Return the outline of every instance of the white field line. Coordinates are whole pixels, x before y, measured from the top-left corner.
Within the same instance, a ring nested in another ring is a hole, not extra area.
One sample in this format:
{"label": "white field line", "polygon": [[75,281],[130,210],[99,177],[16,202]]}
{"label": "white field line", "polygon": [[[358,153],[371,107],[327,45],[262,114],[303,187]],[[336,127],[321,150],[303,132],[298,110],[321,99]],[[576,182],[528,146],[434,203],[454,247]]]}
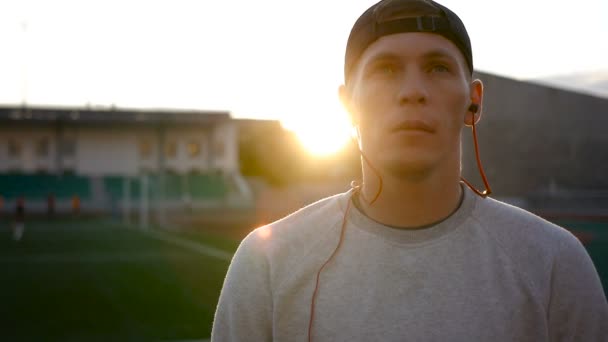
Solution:
{"label": "white field line", "polygon": [[179,246],[195,252],[199,253],[222,260],[227,261],[231,261],[233,254],[219,249],[196,242],[178,237],[171,234],[156,230],[137,230],[143,233],[150,237],[166,242],[172,243]]}
{"label": "white field line", "polygon": [[183,253],[134,252],[84,253],[79,253],[60,252],[56,253],[47,253],[28,255],[19,255],[21,256],[10,255],[0,256],[0,264],[5,263],[94,263],[117,262],[142,262],[169,259],[174,259],[178,258],[185,259],[191,258],[191,254]]}

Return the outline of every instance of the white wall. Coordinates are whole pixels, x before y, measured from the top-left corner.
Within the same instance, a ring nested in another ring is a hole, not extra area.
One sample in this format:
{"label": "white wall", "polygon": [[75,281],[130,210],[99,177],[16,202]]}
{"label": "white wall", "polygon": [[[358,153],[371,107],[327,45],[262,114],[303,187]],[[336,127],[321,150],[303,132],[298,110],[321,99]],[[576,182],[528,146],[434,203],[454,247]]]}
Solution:
{"label": "white wall", "polygon": [[75,169],[78,174],[95,176],[98,175],[136,175],[138,170],[137,137],[132,131],[124,129],[90,128],[79,128],[76,143],[76,162]]}
{"label": "white wall", "polygon": [[218,143],[222,145],[223,154],[218,154],[213,156],[213,167],[225,170],[229,172],[234,172],[239,170],[238,155],[238,135],[236,123],[230,120],[229,122],[218,124],[214,130],[213,139],[213,143]]}
{"label": "white wall", "polygon": [[[66,127],[61,130],[61,139],[75,141],[75,152],[73,157],[62,155],[61,164],[62,169],[73,170],[76,174],[93,176],[100,175],[135,175],[144,170],[154,171],[158,169],[159,161],[159,147],[160,139],[158,131],[153,127],[113,126],[99,126],[95,127],[86,126],[82,127]],[[164,161],[167,168],[179,173],[185,173],[191,171],[223,170],[227,172],[238,171],[238,148],[236,124],[231,121],[207,127],[170,127],[165,132],[165,144],[176,143],[176,153],[175,157],[164,156]],[[57,133],[53,128],[21,127],[4,127],[0,132],[0,173],[15,169],[24,172],[33,172],[43,169],[49,172],[55,172],[58,168],[56,155],[58,150]],[[11,138],[21,144],[21,158],[12,162],[8,156],[8,143]],[[47,158],[41,158],[36,155],[36,144],[41,139],[47,139],[49,143],[49,152]],[[145,159],[140,152],[141,141],[147,141],[150,146],[150,155]],[[188,154],[188,146],[191,142],[199,145],[200,151],[195,157]],[[219,156],[216,152],[223,152]]]}

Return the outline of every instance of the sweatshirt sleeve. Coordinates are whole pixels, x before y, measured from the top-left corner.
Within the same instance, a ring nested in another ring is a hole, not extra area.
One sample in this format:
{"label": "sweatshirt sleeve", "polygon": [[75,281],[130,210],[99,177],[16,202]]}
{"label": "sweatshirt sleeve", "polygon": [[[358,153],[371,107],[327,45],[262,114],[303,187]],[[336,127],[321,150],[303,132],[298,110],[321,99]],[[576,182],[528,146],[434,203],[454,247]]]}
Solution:
{"label": "sweatshirt sleeve", "polygon": [[213,323],[211,341],[215,342],[232,341],[272,341],[272,300],[269,277],[269,268],[265,251],[265,240],[255,231],[245,238],[237,250],[230,265],[223,285]]}
{"label": "sweatshirt sleeve", "polygon": [[597,272],[589,255],[579,240],[569,234],[561,243],[552,269],[551,294],[548,314],[551,342],[573,341],[608,342],[608,304]]}

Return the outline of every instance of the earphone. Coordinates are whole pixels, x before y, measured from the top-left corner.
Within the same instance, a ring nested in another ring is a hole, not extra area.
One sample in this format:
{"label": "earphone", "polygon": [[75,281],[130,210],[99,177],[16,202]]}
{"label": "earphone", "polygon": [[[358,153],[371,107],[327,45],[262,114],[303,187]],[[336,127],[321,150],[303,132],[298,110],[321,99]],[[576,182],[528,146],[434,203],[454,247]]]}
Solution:
{"label": "earphone", "polygon": [[[479,154],[479,150],[476,131],[475,119],[473,119],[471,126],[475,151],[475,155],[478,168],[483,182],[486,189],[483,191],[477,190],[474,186],[461,176],[461,180],[472,190],[478,195],[484,198],[491,194],[492,191],[488,182],[483,168],[481,162]],[[473,114],[477,113],[479,109],[479,105],[473,102],[468,108]]]}

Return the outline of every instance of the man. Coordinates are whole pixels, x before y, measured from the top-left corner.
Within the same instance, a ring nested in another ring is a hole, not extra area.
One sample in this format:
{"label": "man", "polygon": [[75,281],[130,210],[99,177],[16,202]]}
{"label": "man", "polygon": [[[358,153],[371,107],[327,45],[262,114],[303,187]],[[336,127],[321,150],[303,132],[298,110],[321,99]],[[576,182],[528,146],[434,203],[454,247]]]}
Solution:
{"label": "man", "polygon": [[15,211],[15,215],[13,229],[13,239],[16,241],[20,241],[24,233],[25,227],[25,200],[23,196],[20,196],[16,201]]}
{"label": "man", "polygon": [[460,181],[461,128],[474,125],[480,118],[483,95],[482,81],[472,79],[473,64],[470,41],[464,25],[452,11],[430,0],[384,0],[370,8],[356,21],[348,40],[345,63],[345,83],[339,90],[342,101],[352,115],[362,156],[363,183],[348,192],[319,201],[279,221],[252,232],[239,247],[230,266],[218,304],[211,340],[217,341],[608,341],[608,305],[595,269],[583,246],[571,233],[536,216],[473,191]]}

